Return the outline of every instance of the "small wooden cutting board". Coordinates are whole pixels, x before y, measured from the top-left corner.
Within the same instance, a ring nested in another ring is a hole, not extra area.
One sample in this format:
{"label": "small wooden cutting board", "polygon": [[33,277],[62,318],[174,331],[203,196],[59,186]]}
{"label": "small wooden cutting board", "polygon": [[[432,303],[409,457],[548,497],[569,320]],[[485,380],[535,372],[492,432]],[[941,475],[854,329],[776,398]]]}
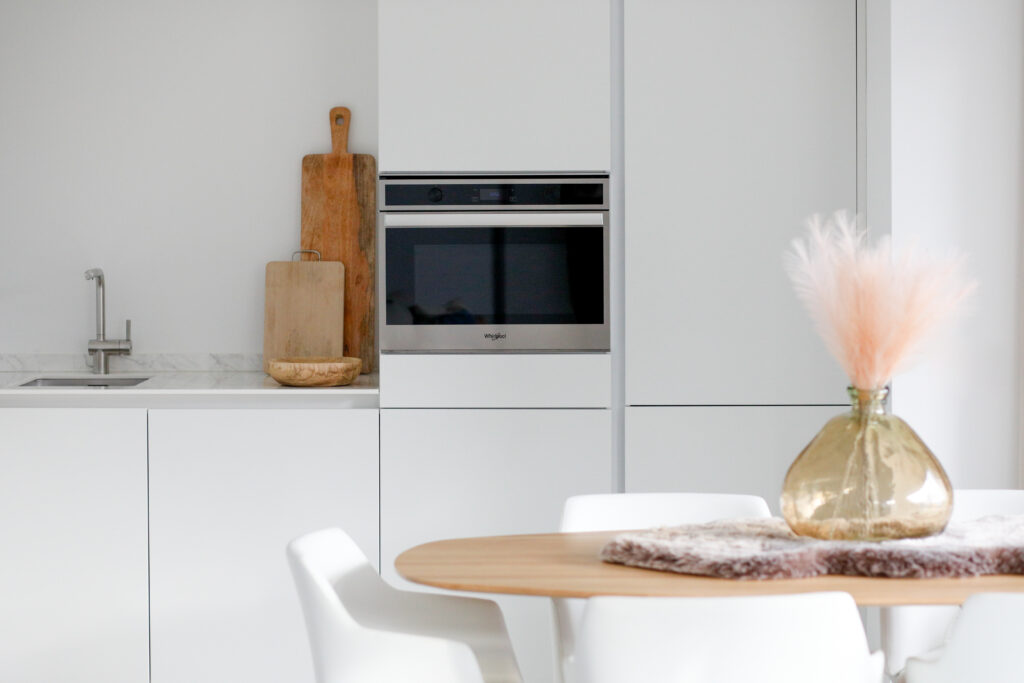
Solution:
{"label": "small wooden cutting board", "polygon": [[263,369],[267,373],[269,361],[279,358],[333,357],[342,356],[345,303],[345,266],[338,262],[318,262],[283,261],[267,263],[266,270],[265,320],[263,354]]}
{"label": "small wooden cutting board", "polygon": [[313,154],[305,156],[302,163],[301,227],[301,248],[319,251],[324,262],[340,261],[346,266],[344,352],[335,354],[362,358],[362,373],[371,372],[375,366],[376,354],[375,327],[376,161],[371,154],[348,154],[347,147],[351,113],[347,107],[336,107],[330,110],[330,123],[333,151],[327,154]]}

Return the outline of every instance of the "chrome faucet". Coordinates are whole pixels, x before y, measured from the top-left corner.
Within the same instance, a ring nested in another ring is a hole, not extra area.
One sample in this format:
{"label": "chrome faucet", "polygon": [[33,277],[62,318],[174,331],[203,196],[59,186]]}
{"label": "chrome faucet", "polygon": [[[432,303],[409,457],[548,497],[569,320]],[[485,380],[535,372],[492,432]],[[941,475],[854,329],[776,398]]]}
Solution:
{"label": "chrome faucet", "polygon": [[106,375],[109,371],[109,355],[114,354],[126,355],[131,353],[132,346],[131,337],[131,321],[126,319],[126,334],[125,339],[107,340],[105,330],[106,323],[105,316],[105,280],[103,271],[99,268],[92,268],[85,272],[85,280],[96,280],[96,338],[88,342],[88,352],[93,358],[93,372]]}

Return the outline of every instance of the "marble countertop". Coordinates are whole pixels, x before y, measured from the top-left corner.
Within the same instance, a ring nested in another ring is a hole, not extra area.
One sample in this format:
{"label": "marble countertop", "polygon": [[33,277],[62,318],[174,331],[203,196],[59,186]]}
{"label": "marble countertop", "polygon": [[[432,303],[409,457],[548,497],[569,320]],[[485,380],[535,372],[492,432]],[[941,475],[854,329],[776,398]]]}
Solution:
{"label": "marble countertop", "polygon": [[89,372],[61,372],[46,370],[34,371],[0,372],[0,407],[227,407],[308,407],[327,408],[338,407],[375,408],[379,406],[378,376],[374,374],[361,375],[353,384],[347,386],[310,388],[282,386],[262,372],[134,372],[110,373],[110,377],[150,377],[136,386],[109,388],[83,387],[21,387],[23,383],[42,377],[97,377]]}

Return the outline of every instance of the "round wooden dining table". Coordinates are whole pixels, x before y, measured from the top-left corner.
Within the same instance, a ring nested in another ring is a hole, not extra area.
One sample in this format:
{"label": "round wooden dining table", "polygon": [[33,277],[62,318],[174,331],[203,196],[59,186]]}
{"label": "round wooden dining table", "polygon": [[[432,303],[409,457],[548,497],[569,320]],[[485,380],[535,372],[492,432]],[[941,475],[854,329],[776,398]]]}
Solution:
{"label": "round wooden dining table", "polygon": [[843,576],[824,576],[802,579],[746,580],[712,578],[636,568],[602,562],[599,555],[603,546],[621,531],[583,532],[465,538],[436,541],[413,547],[397,557],[395,565],[400,575],[412,582],[457,591],[582,598],[600,595],[705,597],[716,596],[742,596],[831,591],[850,593],[860,606],[883,606],[926,604],[960,604],[971,594],[981,592],[1024,592],[1024,575],[996,575],[954,579],[878,578]]}

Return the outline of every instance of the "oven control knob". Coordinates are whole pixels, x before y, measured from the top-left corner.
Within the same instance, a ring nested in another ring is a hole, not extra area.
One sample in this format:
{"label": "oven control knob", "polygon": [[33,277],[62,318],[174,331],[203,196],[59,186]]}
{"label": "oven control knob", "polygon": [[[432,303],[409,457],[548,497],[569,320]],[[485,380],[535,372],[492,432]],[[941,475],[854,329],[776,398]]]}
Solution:
{"label": "oven control knob", "polygon": [[437,187],[434,187],[428,190],[427,196],[429,201],[436,203],[441,201],[443,197],[443,193],[441,189]]}

